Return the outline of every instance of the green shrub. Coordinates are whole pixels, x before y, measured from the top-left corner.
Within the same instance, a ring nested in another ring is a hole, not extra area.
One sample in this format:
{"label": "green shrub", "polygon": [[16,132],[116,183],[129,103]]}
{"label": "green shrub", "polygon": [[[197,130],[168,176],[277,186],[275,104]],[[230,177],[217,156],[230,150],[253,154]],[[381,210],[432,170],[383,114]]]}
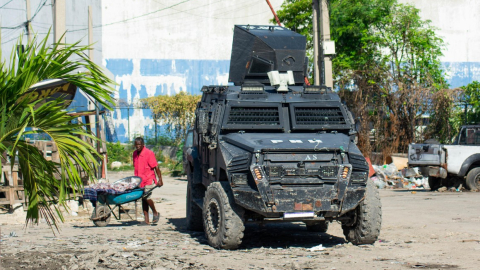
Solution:
{"label": "green shrub", "polygon": [[131,151],[124,146],[124,145],[120,144],[120,142],[115,142],[117,143],[107,143],[108,162],[109,168],[113,161],[119,161],[123,163],[124,164],[131,164],[132,162],[131,157],[132,159],[132,154],[133,150]]}

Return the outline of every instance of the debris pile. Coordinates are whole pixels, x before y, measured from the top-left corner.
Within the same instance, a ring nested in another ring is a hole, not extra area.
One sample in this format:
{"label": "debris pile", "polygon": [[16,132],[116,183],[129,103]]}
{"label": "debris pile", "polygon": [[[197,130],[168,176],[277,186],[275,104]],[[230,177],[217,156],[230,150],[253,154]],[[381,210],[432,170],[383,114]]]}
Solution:
{"label": "debris pile", "polygon": [[375,173],[371,178],[374,183],[379,189],[388,188],[395,188],[418,189],[426,189],[430,188],[428,182],[428,178],[421,175],[417,168],[404,168],[400,170],[397,167],[394,163],[389,164],[381,165],[372,165]]}

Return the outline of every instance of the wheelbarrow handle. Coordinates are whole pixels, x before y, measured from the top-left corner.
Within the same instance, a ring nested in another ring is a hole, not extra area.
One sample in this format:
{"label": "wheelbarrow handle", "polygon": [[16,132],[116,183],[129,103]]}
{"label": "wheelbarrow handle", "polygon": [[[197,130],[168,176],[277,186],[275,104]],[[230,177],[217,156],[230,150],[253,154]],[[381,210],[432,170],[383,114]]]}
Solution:
{"label": "wheelbarrow handle", "polygon": [[155,185],[153,188],[149,189],[150,190],[145,189],[144,194],[143,193],[142,198],[145,197],[149,196],[153,191],[155,189],[159,187],[160,186]]}

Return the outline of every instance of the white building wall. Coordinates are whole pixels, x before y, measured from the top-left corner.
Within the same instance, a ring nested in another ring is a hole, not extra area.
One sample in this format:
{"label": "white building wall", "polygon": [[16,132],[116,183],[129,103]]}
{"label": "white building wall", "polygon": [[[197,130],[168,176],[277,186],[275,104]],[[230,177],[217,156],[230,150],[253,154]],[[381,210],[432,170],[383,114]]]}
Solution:
{"label": "white building wall", "polygon": [[437,34],[444,39],[446,45],[444,55],[441,60],[445,70],[450,87],[459,87],[467,84],[475,80],[480,81],[480,1],[474,0],[397,0],[401,3],[405,3],[412,4],[421,11],[421,17],[432,21],[432,25],[438,28]]}
{"label": "white building wall", "polygon": [[[268,21],[274,17],[266,1],[252,0],[164,0],[160,1],[102,0],[103,18],[103,49],[104,64],[113,74],[118,84],[116,98],[130,104],[134,103],[137,99],[159,95],[172,94],[185,91],[191,94],[200,94],[200,90],[203,85],[227,85],[234,24],[272,24]],[[137,110],[118,108],[113,115],[119,141],[127,141],[137,135],[152,136],[153,122],[149,110]],[[270,0],[275,10],[279,9],[283,0]]]}

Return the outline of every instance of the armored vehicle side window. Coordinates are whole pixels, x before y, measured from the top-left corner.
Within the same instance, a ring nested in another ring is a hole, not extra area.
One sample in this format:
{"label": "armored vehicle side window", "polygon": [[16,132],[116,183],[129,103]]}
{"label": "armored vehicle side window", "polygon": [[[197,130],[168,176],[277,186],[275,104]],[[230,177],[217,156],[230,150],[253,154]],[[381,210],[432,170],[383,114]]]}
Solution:
{"label": "armored vehicle side window", "polygon": [[193,145],[193,131],[189,131],[187,134],[185,142],[185,147],[192,147]]}

